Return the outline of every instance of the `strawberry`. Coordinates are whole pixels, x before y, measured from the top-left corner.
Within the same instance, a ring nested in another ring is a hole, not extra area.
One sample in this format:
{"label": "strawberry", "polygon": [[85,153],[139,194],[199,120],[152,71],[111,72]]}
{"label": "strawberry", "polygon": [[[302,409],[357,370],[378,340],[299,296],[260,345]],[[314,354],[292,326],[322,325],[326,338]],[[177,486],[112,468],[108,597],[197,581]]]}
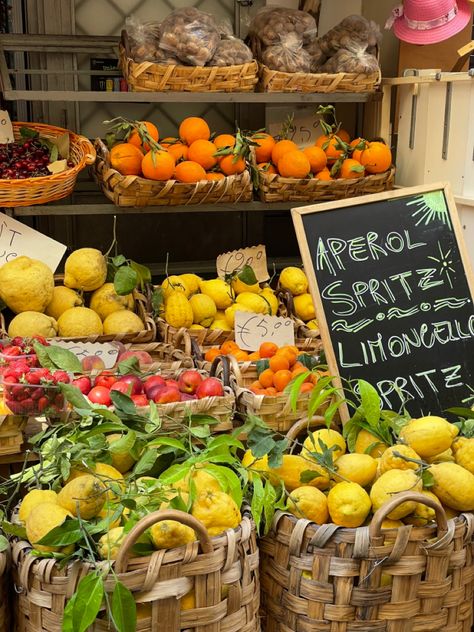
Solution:
{"label": "strawberry", "polygon": [[70,378],[67,372],[62,370],[56,370],[52,375],[53,380],[56,384],[59,383],[70,383]]}

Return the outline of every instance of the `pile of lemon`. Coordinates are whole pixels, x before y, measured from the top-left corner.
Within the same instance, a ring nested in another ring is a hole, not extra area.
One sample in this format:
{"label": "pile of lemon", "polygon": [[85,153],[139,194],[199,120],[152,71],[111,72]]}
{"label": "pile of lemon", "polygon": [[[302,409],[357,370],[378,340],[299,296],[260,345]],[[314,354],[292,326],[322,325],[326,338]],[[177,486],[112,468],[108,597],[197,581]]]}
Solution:
{"label": "pile of lemon", "polygon": [[[371,515],[390,501],[399,492],[418,492],[434,500],[442,506],[450,519],[460,512],[474,511],[474,438],[458,437],[458,427],[439,417],[429,416],[409,421],[403,428],[398,443],[389,447],[365,429],[360,430],[355,443],[355,451],[349,454],[343,436],[335,430],[323,428],[309,434],[305,440],[300,454],[285,454],[280,468],[269,468],[267,457],[258,459],[248,450],[241,463],[251,471],[266,472],[273,483],[283,482],[288,493],[287,510],[299,518],[304,518],[319,524],[331,522],[342,527],[355,528],[370,522]],[[435,519],[435,511],[421,503],[406,501],[389,513],[383,527],[393,528],[408,524],[424,527]],[[323,449],[330,451],[331,466],[325,466],[326,461],[317,458],[316,454],[323,454]]]}
{"label": "pile of lemon", "polygon": [[0,298],[16,315],[9,324],[8,333],[10,337],[29,337],[40,335],[48,338],[57,336],[64,337],[84,337],[102,335],[110,335],[139,332],[145,329],[143,321],[134,311],[134,300],[132,295],[120,296],[115,292],[114,283],[107,283],[107,260],[99,250],[92,248],[81,248],[71,253],[65,263],[64,284],[55,285],[53,273],[49,267],[42,262],[25,256],[21,256],[6,263],[0,267]]}
{"label": "pile of lemon", "polygon": [[307,277],[304,271],[300,268],[290,266],[283,269],[280,274],[278,284],[281,289],[289,291],[293,298],[293,304],[294,314],[307,325],[308,328],[316,330],[319,329],[314,305],[311,295],[308,290],[309,286]]}

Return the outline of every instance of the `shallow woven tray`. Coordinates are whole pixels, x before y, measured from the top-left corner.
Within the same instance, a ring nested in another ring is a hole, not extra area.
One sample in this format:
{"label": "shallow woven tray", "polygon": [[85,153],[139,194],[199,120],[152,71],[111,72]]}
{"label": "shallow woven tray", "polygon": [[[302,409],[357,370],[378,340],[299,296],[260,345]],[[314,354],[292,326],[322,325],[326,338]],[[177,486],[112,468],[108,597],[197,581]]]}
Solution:
{"label": "shallow woven tray", "polygon": [[393,189],[395,173],[395,169],[393,166],[389,171],[356,179],[319,180],[315,178],[298,179],[294,178],[285,178],[276,174],[271,174],[260,171],[259,186],[258,191],[261,202],[321,202],[342,199],[380,192]]}
{"label": "shallow woven tray", "polygon": [[258,66],[256,60],[244,64],[220,67],[173,65],[163,65],[146,61],[138,63],[131,58],[129,41],[126,31],[122,31],[122,40],[119,46],[119,64],[131,91],[143,91],[162,92],[166,91],[233,92],[253,92],[258,81]]}
{"label": "shallow woven tray", "polygon": [[[266,632],[470,632],[473,619],[473,586],[474,574],[472,537],[474,529],[474,514],[465,514],[448,522],[441,506],[422,495],[406,492],[397,495],[376,513],[369,526],[349,529],[330,524],[320,525],[277,511],[270,532],[260,540],[262,597],[262,611]],[[398,529],[380,530],[382,520],[398,503],[411,498],[437,508],[437,526],[418,528],[408,525]],[[393,581],[382,586],[382,574]],[[311,573],[311,579],[303,576],[304,572]]]}
{"label": "shallow woven tray", "polygon": [[259,75],[260,79],[258,90],[265,92],[300,92],[307,93],[362,92],[373,92],[382,80],[380,71],[371,74],[353,73],[306,73],[300,72],[290,73],[272,70],[263,64],[259,64]]}
{"label": "shallow woven tray", "polygon": [[13,122],[13,128],[15,139],[20,139],[20,127],[27,127],[39,132],[40,135],[48,139],[54,139],[65,134],[69,134],[69,146],[70,154],[69,158],[75,165],[61,173],[32,178],[20,179],[0,179],[0,207],[16,207],[42,204],[66,197],[73,191],[78,173],[87,166],[94,163],[96,155],[94,147],[88,139],[65,129],[46,124],[25,122]]}
{"label": "shallow woven tray", "polygon": [[[177,511],[166,510],[149,514],[132,529],[124,540],[113,567],[121,582],[131,590],[137,604],[150,604],[151,616],[138,621],[137,628],[140,632],[181,632],[192,630],[203,632],[260,632],[259,603],[260,591],[258,573],[259,558],[254,525],[248,513],[244,513],[241,524],[235,529],[211,539],[202,524],[191,516]],[[53,559],[42,559],[31,555],[31,545],[25,541],[13,540],[12,545],[16,622],[18,632],[61,632],[64,608],[82,577],[94,570],[91,564],[78,561],[63,567]],[[153,524],[164,519],[177,520],[192,527],[200,539],[183,547],[157,551],[149,557],[129,558],[129,550],[138,536]],[[180,599],[191,590],[195,591],[196,609],[180,610]],[[98,619],[88,630],[92,632],[105,632],[111,629],[106,621]],[[112,593],[115,583],[112,574],[106,577],[105,590]],[[228,586],[228,596],[222,596],[222,586]]]}
{"label": "shallow woven tray", "polygon": [[158,372],[162,375],[171,375],[182,369],[194,368],[194,361],[192,356],[191,341],[188,337],[183,336],[184,340],[184,349],[177,348],[172,344],[156,342],[126,345],[128,351],[143,351],[148,353],[153,359],[153,363],[146,367],[147,372],[153,371]]}
{"label": "shallow woven tray", "polygon": [[109,152],[101,139],[95,139],[95,145],[97,152],[97,159],[95,165],[95,176],[100,187],[105,196],[118,206],[130,207],[153,206],[164,206],[210,204],[247,202],[252,200],[252,184],[250,172],[246,169],[242,174],[227,176],[223,179],[215,181],[203,180],[193,184],[182,183],[175,180],[161,181],[150,180],[139,176],[124,176],[112,167],[110,163]]}

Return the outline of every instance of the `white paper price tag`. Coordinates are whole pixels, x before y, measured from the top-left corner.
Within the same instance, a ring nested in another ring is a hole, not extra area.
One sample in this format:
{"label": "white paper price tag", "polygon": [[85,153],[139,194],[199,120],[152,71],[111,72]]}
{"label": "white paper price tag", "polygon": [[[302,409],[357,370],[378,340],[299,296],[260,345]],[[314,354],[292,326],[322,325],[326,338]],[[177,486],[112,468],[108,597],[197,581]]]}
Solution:
{"label": "white paper price tag", "polygon": [[14,141],[14,136],[12,124],[8,112],[0,109],[0,143],[9,143]]}
{"label": "white paper price tag", "polygon": [[118,355],[118,348],[112,344],[106,343],[93,343],[69,341],[65,341],[53,339],[50,342],[55,345],[68,350],[71,352],[81,361],[86,357],[91,356],[98,356],[103,362],[106,369],[112,368],[116,363]]}
{"label": "white paper price tag", "polygon": [[26,225],[0,212],[0,266],[9,261],[20,256],[25,256],[42,261],[54,272],[58,266],[66,250],[66,246],[48,237]]}
{"label": "white paper price tag", "polygon": [[262,282],[268,280],[269,276],[267,267],[266,250],[264,245],[257,245],[259,246],[250,247],[224,253],[218,256],[216,261],[217,275],[222,278],[235,272],[241,271],[245,265],[252,267],[258,282]]}
{"label": "white paper price tag", "polygon": [[315,142],[323,133],[319,124],[319,116],[315,114],[314,106],[302,106],[295,109],[282,106],[272,106],[267,108],[266,117],[266,127],[271,135],[281,135],[282,123],[289,115],[293,115],[293,123],[288,135],[288,139],[292,140],[300,147],[306,147],[314,145]]}
{"label": "white paper price tag", "polygon": [[273,342],[279,346],[290,345],[294,345],[294,326],[293,321],[289,318],[243,312],[236,311],[235,316],[235,340],[241,349],[253,351],[257,350],[262,342]]}

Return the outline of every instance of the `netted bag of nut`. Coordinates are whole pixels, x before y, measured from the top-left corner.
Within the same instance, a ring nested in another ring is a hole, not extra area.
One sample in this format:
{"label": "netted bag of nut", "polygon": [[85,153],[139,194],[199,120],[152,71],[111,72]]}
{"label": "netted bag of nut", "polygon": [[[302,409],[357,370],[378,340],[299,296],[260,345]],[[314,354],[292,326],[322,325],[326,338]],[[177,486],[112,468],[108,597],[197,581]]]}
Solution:
{"label": "netted bag of nut", "polygon": [[251,50],[243,41],[235,37],[231,36],[221,40],[212,59],[208,63],[209,66],[227,66],[244,64],[252,61],[253,57]]}
{"label": "netted bag of nut", "polygon": [[371,74],[379,70],[379,64],[377,58],[373,55],[367,52],[364,45],[360,45],[352,44],[352,50],[340,49],[321,66],[320,72],[325,73],[344,73]]}
{"label": "netted bag of nut", "polygon": [[354,45],[359,45],[364,46],[364,50],[371,54],[375,53],[377,48],[381,41],[382,37],[379,26],[373,21],[368,20],[362,16],[358,15],[352,15],[345,18],[337,25],[320,38],[319,42],[321,49],[327,57],[331,57],[340,49],[353,50]]}
{"label": "netted bag of nut", "polygon": [[318,40],[316,38],[308,44],[304,46],[304,50],[310,55],[311,59],[311,66],[310,73],[318,73],[321,67],[327,59],[326,55],[322,51]]}
{"label": "netted bag of nut", "polygon": [[294,9],[279,7],[265,7],[257,12],[249,27],[249,35],[252,37],[258,37],[265,46],[279,45],[281,38],[288,34],[293,33],[301,39],[305,43],[309,43],[317,34],[317,27],[315,19],[307,12]]}
{"label": "netted bag of nut", "polygon": [[291,73],[300,72],[309,73],[311,70],[311,56],[303,47],[303,41],[294,31],[281,36],[280,43],[268,47],[263,51],[261,60],[268,68],[278,71]]}
{"label": "netted bag of nut", "polygon": [[220,40],[219,32],[215,21],[212,15],[201,11],[193,7],[188,7],[175,10],[169,14],[161,24],[161,31],[160,48],[170,53],[186,64],[197,66],[204,66],[214,55]]}
{"label": "netted bag of nut", "polygon": [[130,46],[130,53],[133,60],[138,63],[145,61],[157,61],[157,58],[164,57],[164,52],[159,49],[159,44],[161,32],[159,22],[143,22],[133,16],[129,16],[125,22],[125,26]]}

